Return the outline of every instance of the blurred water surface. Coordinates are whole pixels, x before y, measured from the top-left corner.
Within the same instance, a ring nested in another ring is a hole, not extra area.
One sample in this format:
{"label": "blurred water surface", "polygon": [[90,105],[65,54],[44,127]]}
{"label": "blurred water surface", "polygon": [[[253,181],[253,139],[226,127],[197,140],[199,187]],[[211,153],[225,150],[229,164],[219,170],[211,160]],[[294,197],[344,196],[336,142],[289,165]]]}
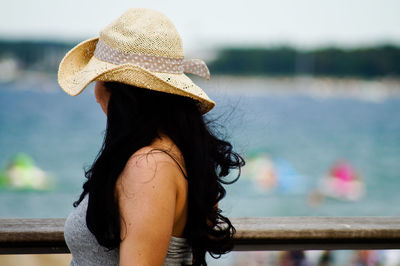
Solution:
{"label": "blurred water surface", "polygon": [[[228,193],[222,204],[225,214],[229,216],[285,216],[320,215],[329,216],[400,215],[400,195],[398,191],[400,184],[400,98],[387,97],[377,101],[352,97],[314,97],[308,94],[294,93],[263,93],[263,86],[272,88],[278,83],[253,82],[239,88],[230,88],[219,80],[202,84],[218,106],[207,116],[211,119],[219,118],[218,123],[225,126],[223,132],[233,141],[235,149],[245,156],[260,153],[268,153],[271,158],[287,161],[301,178],[290,192],[267,192],[257,189],[257,184],[244,177],[234,184],[227,187]],[[0,84],[0,168],[5,167],[9,159],[18,152],[24,152],[32,156],[40,168],[51,173],[56,183],[53,191],[45,192],[0,190],[0,217],[66,217],[71,210],[73,201],[77,199],[84,179],[83,168],[91,164],[100,147],[105,126],[105,117],[94,100],[92,85],[77,97],[71,97],[59,90],[55,79],[47,82],[45,91],[39,83],[14,83]],[[307,199],[320,177],[324,175],[335,161],[345,157],[358,170],[366,184],[367,192],[366,197],[356,203],[327,199],[318,207],[310,206]]]}

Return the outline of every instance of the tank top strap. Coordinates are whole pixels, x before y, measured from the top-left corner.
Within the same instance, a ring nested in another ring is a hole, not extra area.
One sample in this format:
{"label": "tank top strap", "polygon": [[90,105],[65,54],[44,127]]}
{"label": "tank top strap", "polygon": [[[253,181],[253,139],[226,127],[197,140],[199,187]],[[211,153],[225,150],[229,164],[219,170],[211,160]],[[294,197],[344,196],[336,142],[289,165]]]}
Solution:
{"label": "tank top strap", "polygon": [[182,166],[180,164],[176,158],[166,151],[161,149],[152,149],[154,150],[162,152],[169,156],[177,165],[185,178],[187,179],[188,178],[184,171]]}

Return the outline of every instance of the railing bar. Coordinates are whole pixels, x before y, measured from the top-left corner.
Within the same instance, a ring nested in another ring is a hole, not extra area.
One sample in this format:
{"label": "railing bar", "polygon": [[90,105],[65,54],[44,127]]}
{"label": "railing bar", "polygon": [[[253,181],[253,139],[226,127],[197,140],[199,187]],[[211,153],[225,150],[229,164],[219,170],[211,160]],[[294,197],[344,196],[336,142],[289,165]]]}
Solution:
{"label": "railing bar", "polygon": [[[235,218],[231,219],[237,230],[235,238],[235,250],[300,250],[323,249],[400,249],[400,217],[267,217],[263,218]],[[63,234],[63,230],[65,219],[0,219],[0,254],[32,254],[55,253],[68,253]]]}

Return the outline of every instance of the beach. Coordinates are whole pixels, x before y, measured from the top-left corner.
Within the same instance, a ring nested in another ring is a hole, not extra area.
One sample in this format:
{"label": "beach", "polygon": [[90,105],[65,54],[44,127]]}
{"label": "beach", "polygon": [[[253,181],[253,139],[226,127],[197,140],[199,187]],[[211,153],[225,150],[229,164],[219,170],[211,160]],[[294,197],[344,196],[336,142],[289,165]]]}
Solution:
{"label": "beach", "polygon": [[7,266],[22,266],[20,265],[27,266],[69,266],[71,259],[71,254],[45,254],[43,255],[0,255],[0,265]]}

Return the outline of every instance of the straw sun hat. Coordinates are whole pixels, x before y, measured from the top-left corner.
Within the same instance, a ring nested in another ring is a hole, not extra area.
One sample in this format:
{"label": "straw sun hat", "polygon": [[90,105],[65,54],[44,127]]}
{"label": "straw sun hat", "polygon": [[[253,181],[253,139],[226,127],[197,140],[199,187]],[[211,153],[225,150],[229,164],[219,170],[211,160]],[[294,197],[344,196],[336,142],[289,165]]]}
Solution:
{"label": "straw sun hat", "polygon": [[82,92],[87,85],[93,81],[114,81],[152,90],[189,97],[197,101],[200,111],[205,114],[216,105],[201,88],[196,85],[183,72],[190,73],[209,79],[210,73],[205,63],[198,59],[185,60],[180,36],[173,24],[167,17],[156,11],[141,8],[139,9],[129,9],[120,17],[102,30],[99,37],[87,40],[79,44],[67,53],[60,64],[58,74],[58,81],[62,89],[70,95],[75,96]]}

